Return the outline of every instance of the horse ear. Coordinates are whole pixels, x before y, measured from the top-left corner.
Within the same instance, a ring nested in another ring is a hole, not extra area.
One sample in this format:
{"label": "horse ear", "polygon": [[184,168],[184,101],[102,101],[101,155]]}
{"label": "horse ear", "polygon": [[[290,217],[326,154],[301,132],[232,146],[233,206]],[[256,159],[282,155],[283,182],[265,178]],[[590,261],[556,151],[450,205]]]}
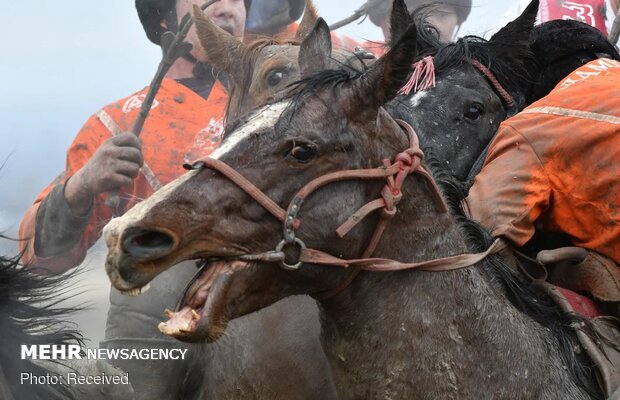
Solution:
{"label": "horse ear", "polygon": [[412,17],[409,13],[407,6],[403,0],[394,0],[391,13],[390,20],[390,38],[389,43],[390,47],[395,44],[399,37],[406,31],[408,27],[413,21]]}
{"label": "horse ear", "polygon": [[305,0],[305,8],[303,16],[294,38],[299,41],[303,41],[310,33],[317,22],[319,18],[319,16],[315,6],[312,0]]}
{"label": "horse ear", "polygon": [[375,132],[381,133],[384,132],[389,132],[393,131],[398,130],[398,125],[393,117],[382,107],[378,110],[375,122]]}
{"label": "horse ear", "polygon": [[535,23],[539,8],[539,0],[533,0],[527,7],[520,16],[506,25],[490,38],[489,43],[498,45],[499,50],[503,48],[506,55],[510,57],[510,55],[516,46],[525,46],[529,49],[530,35],[531,31]]}
{"label": "horse ear", "polygon": [[303,41],[300,47],[298,58],[301,76],[306,76],[311,73],[326,69],[328,68],[332,50],[332,46],[330,32],[328,25],[322,18],[319,18],[313,29]]}
{"label": "horse ear", "polygon": [[239,40],[211,22],[210,18],[205,15],[198,5],[194,5],[193,10],[193,17],[199,41],[206,55],[209,62],[216,70],[224,72],[235,82],[240,82],[242,73],[239,64],[245,45]]}
{"label": "horse ear", "polygon": [[351,104],[351,112],[358,113],[362,110],[371,110],[375,113],[382,105],[396,97],[398,92],[405,84],[411,72],[411,67],[417,53],[417,27],[413,22],[386,54],[379,59],[366,73],[356,80],[353,90],[353,100]]}

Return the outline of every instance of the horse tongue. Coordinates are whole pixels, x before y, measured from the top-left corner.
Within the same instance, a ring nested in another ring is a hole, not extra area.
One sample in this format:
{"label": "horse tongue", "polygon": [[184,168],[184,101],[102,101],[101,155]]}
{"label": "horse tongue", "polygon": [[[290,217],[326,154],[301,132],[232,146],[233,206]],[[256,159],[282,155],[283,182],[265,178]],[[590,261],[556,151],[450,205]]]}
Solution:
{"label": "horse tongue", "polygon": [[158,326],[160,332],[166,335],[180,338],[192,333],[196,329],[197,323],[201,317],[195,310],[187,306],[180,310],[181,311],[173,312],[166,309],[166,313],[169,318],[167,322],[161,322]]}
{"label": "horse tongue", "polygon": [[229,268],[230,262],[213,262],[208,264],[202,271],[198,277],[194,279],[190,286],[188,287],[183,295],[183,300],[181,303],[197,309],[203,306],[209,293],[209,291],[216,277]]}

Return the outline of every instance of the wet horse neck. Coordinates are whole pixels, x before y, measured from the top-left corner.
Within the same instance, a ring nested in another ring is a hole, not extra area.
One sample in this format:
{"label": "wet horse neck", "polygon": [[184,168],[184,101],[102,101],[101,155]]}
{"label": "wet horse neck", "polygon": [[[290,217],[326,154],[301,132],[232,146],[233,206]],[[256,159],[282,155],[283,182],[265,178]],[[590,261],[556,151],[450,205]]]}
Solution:
{"label": "wet horse neck", "polygon": [[[397,272],[362,272],[350,286],[335,297],[322,302],[323,344],[329,359],[338,389],[343,399],[368,398],[425,398],[484,398],[493,392],[496,398],[585,398],[570,380],[556,351],[551,348],[548,331],[511,306],[497,282],[492,281],[483,266],[479,266],[448,272],[403,271]],[[391,223],[375,255],[405,262],[426,260],[467,252],[462,230],[450,215],[435,215],[424,224],[409,220],[403,216],[414,215],[413,204],[421,204],[413,200],[407,204],[403,204],[398,216]]]}

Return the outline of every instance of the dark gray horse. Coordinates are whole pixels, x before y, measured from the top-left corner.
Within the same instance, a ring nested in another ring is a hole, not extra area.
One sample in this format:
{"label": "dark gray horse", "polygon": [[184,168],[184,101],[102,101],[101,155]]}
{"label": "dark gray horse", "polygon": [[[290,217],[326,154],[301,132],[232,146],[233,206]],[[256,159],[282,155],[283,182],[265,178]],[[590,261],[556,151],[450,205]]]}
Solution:
{"label": "dark gray horse", "polygon": [[[428,56],[432,57],[436,82],[434,86],[405,96],[401,95],[385,106],[393,117],[407,120],[415,127],[425,152],[432,148],[432,153],[440,162],[445,169],[462,182],[472,179],[477,171],[476,161],[483,162],[485,149],[495,134],[501,122],[525,106],[524,94],[530,86],[529,71],[533,62],[530,53],[530,34],[537,14],[539,1],[534,0],[518,18],[500,30],[487,41],[479,37],[469,36],[460,39],[455,43],[444,45],[433,42],[433,35],[425,33],[428,28],[419,32],[426,37],[417,41],[423,45],[416,58],[420,60]],[[392,13],[392,19],[401,20],[393,24],[398,31],[414,18],[402,13]],[[424,20],[425,10],[420,8],[416,19]]]}

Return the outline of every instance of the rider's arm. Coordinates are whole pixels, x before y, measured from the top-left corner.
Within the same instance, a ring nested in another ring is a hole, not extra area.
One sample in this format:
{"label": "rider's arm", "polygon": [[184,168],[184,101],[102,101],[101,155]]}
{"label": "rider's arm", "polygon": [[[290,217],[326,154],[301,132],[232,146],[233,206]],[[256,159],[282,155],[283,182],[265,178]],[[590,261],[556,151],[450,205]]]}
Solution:
{"label": "rider's arm", "polygon": [[491,146],[483,168],[476,178],[466,201],[466,207],[469,211],[470,216],[492,231],[494,237],[503,236],[518,246],[524,245],[534,234],[535,222],[549,205],[551,190],[549,181],[542,163],[533,147],[521,134],[508,124],[502,124],[498,133]]}
{"label": "rider's arm", "polygon": [[45,268],[54,273],[59,273],[76,266],[84,259],[87,249],[99,238],[102,228],[111,217],[111,210],[104,204],[104,199],[101,195],[94,198],[91,206],[83,213],[73,212],[64,195],[65,187],[68,180],[87,163],[103,142],[109,138],[109,133],[97,117],[92,116],[78,134],[67,153],[66,169],[59,177],[40,193],[33,204],[26,212],[22,220],[19,233],[20,243],[24,264]]}

